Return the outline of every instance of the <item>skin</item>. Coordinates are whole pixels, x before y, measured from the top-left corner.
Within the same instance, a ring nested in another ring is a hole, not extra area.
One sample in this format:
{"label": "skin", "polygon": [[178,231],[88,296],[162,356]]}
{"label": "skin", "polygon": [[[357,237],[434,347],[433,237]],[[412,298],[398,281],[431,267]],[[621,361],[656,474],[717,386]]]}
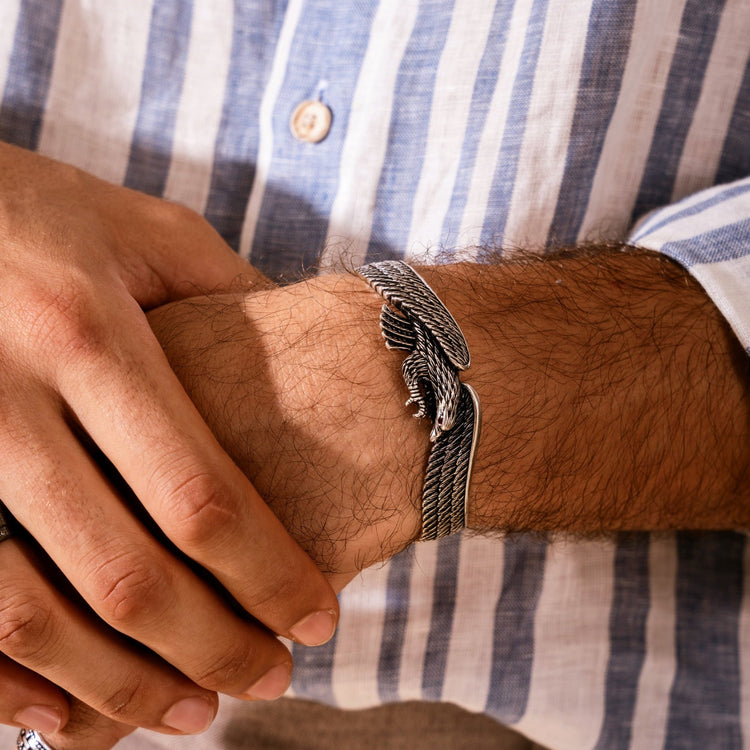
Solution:
{"label": "skin", "polygon": [[[476,388],[484,409],[484,428],[472,486],[469,525],[482,532],[563,531],[589,535],[628,529],[719,528],[748,527],[748,475],[750,439],[747,360],[711,302],[683,271],[660,257],[601,246],[595,254],[575,253],[497,264],[443,266],[421,271],[462,327],[472,354],[472,367],[463,377]],[[365,566],[393,555],[418,538],[420,522],[419,495],[429,444],[429,425],[410,417],[400,366],[403,354],[385,351],[376,323],[382,301],[358,277],[335,275],[279,289],[245,289],[176,302],[153,311],[148,319],[173,369],[233,462],[248,477],[275,515],[338,590]],[[112,711],[91,711],[73,699],[67,729],[46,734],[56,748],[107,748],[131,726],[112,722]],[[247,550],[234,544],[230,532],[215,533],[218,517],[234,530],[257,512],[255,495],[231,499],[231,493],[216,496],[195,534],[209,528],[209,550],[225,549],[224,565]],[[97,490],[75,515],[68,532],[97,524]],[[94,403],[106,402],[93,375],[100,371],[89,364],[90,393]],[[125,481],[139,491],[127,461],[114,462]],[[149,462],[149,420],[136,460]],[[116,544],[127,528],[121,526],[101,546]],[[70,691],[92,703],[83,684]],[[6,542],[0,551],[12,550],[23,542]],[[265,555],[275,550],[258,538]],[[188,547],[189,555],[216,571]],[[157,507],[148,510],[162,524]]]}
{"label": "skin", "polygon": [[[492,265],[458,265],[419,269],[457,319],[468,341],[473,366],[461,377],[474,386],[482,403],[483,425],[471,493],[469,527],[489,531],[562,531],[586,535],[631,530],[746,528],[750,520],[750,401],[747,357],[704,291],[673,262],[649,253],[602,247],[594,254],[581,252]],[[332,275],[275,291],[191,300],[154,311],[149,318],[178,376],[235,462],[250,476],[278,517],[340,589],[360,568],[389,556],[414,540],[419,531],[419,500],[431,425],[412,418],[400,369],[403,353],[385,350],[377,323],[381,301],[358,277]]]}
{"label": "skin", "polygon": [[[315,644],[332,635],[337,613],[336,595],[312,561],[278,522],[251,483],[220,447],[173,373],[142,311],[196,293],[198,282],[218,289],[243,273],[254,288],[264,278],[235,256],[203,219],[186,209],[103,182],[70,167],[0,143],[0,358],[0,498],[37,543],[22,535],[0,546],[0,722],[23,725],[31,718],[47,731],[64,726],[70,713],[66,690],[111,719],[169,733],[202,731],[216,714],[216,691],[267,699],[282,693],[291,674],[291,656],[271,631]],[[118,493],[96,461],[104,453],[134,494]],[[185,562],[200,564],[235,598],[237,608]],[[169,544],[160,543],[133,511],[140,504]],[[324,613],[305,628],[298,625],[315,612]],[[275,667],[271,682],[258,682]]]}
{"label": "skin", "polygon": [[[467,524],[481,533],[524,531],[601,535],[623,530],[747,528],[750,523],[750,381],[747,357],[709,299],[681,268],[660,257],[617,247],[599,247],[595,253],[567,253],[499,264],[442,266],[420,270],[465,331],[473,363],[463,377],[475,387],[483,406],[483,435],[477,453]],[[404,354],[386,350],[376,325],[382,300],[353,275],[334,275],[280,289],[190,299],[155,310],[148,318],[177,374],[224,447],[263,495],[273,511],[339,590],[363,567],[387,558],[415,541],[420,531],[419,495],[429,447],[429,423],[414,420],[403,404],[408,395],[399,368]],[[48,738],[58,750],[79,746],[83,732],[90,750],[109,748],[119,728],[75,704],[68,730]]]}

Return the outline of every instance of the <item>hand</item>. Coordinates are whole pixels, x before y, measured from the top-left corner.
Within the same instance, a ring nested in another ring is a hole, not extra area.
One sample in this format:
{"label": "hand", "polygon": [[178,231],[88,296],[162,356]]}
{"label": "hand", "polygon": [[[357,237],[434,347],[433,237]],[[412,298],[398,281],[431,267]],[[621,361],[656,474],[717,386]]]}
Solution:
{"label": "hand", "polygon": [[414,419],[404,404],[408,396],[400,370],[403,354],[386,350],[377,325],[382,301],[361,279],[347,276],[329,276],[266,292],[196,298],[152,311],[148,319],[183,384],[223,445],[261,493],[280,520],[327,575],[338,591],[361,569],[391,556],[416,539],[420,532],[421,484],[430,444],[428,422]]}
{"label": "hand", "polygon": [[[270,493],[266,500],[327,575],[334,588],[340,589],[361,569],[402,549],[419,535],[421,478],[429,444],[429,426],[409,417],[398,354],[385,350],[376,324],[381,302],[358,278],[318,280],[264,293],[217,295],[189,299],[151,311],[148,319],[192,395],[243,470]],[[74,701],[66,729],[44,735],[54,750],[107,750],[132,729]]]}
{"label": "hand", "polygon": [[[241,273],[255,280],[261,277],[233,253],[201,218],[186,209],[103,182],[63,165],[0,143],[0,355],[0,498],[33,539],[16,538],[0,544],[0,654],[0,693],[15,696],[0,703],[0,721],[21,726],[36,716],[36,728],[49,731],[64,725],[69,714],[65,690],[108,717],[170,733],[199,731],[210,723],[216,710],[216,691],[270,698],[284,691],[292,667],[289,653],[266,629],[309,642],[322,641],[333,632],[337,604],[330,587],[218,444],[181,388],[141,310],[196,292],[196,286],[224,286]],[[183,554],[205,568],[262,625],[241,613],[150,534],[90,457],[100,449],[112,462],[161,531]],[[324,612],[303,626],[294,626],[313,612]],[[271,681],[252,687],[272,668]]]}

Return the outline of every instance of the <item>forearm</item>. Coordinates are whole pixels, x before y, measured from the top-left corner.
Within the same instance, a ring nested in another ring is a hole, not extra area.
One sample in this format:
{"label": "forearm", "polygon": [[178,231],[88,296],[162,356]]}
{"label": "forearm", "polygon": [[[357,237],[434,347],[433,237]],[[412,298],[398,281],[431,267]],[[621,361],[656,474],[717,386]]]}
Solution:
{"label": "forearm", "polygon": [[617,251],[604,254],[562,256],[486,267],[457,267],[424,271],[449,308],[456,311],[469,343],[473,365],[465,377],[479,392],[484,412],[482,439],[477,456],[468,523],[475,528],[558,530],[592,533],[629,529],[708,528],[746,527],[750,519],[750,412],[748,360],[711,301],[681,268],[657,255]]}
{"label": "forearm", "polygon": [[[483,406],[483,428],[471,490],[468,524],[476,529],[604,532],[625,529],[711,528],[750,526],[748,387],[746,359],[706,295],[681,269],[657,256],[616,251],[589,257],[571,255],[483,265],[463,264],[422,269],[423,274],[457,319],[468,340],[473,365],[462,377],[476,388]],[[357,276],[329,276],[283,289],[237,297],[179,303],[160,311],[151,319],[175,369],[218,436],[286,524],[319,561],[324,548],[337,549],[354,535],[369,549],[378,538],[385,557],[417,536],[420,487],[428,450],[428,425],[412,420],[400,371],[401,353],[386,351],[377,326],[381,299]],[[361,552],[361,566],[374,561]]]}

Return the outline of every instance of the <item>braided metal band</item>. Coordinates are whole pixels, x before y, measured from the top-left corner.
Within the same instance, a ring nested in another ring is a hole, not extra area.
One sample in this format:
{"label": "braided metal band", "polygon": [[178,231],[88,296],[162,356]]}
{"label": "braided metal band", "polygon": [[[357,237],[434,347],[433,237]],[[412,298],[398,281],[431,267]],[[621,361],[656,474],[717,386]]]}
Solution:
{"label": "braided metal band", "polygon": [[17,750],[53,750],[50,747],[35,730],[22,729],[19,734],[17,741]]}
{"label": "braided metal band", "polygon": [[428,461],[422,500],[422,540],[436,539],[458,531],[465,527],[472,466],[480,429],[480,404],[475,390],[459,381],[458,372],[469,367],[470,357],[466,341],[457,323],[437,296],[417,272],[401,261],[382,261],[359,268],[358,272],[387,302],[382,309],[380,323],[387,347],[409,352],[401,367],[410,396],[407,404],[417,404],[416,417],[428,417],[433,425],[430,437],[433,445]]}

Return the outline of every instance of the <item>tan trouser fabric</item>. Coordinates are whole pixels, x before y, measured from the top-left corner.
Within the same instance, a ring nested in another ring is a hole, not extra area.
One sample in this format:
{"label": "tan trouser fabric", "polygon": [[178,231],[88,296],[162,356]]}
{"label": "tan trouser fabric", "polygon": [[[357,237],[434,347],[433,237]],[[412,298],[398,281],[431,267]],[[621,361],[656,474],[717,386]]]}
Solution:
{"label": "tan trouser fabric", "polygon": [[[225,701],[220,718],[207,734],[193,737],[170,737],[151,732],[137,732],[119,743],[115,750],[545,750],[485,716],[471,714],[450,704],[402,703],[361,711],[342,711],[311,702],[293,699],[283,699],[273,703],[244,704],[238,701]],[[10,750],[15,747],[16,730],[9,727],[0,727],[0,750]]]}

